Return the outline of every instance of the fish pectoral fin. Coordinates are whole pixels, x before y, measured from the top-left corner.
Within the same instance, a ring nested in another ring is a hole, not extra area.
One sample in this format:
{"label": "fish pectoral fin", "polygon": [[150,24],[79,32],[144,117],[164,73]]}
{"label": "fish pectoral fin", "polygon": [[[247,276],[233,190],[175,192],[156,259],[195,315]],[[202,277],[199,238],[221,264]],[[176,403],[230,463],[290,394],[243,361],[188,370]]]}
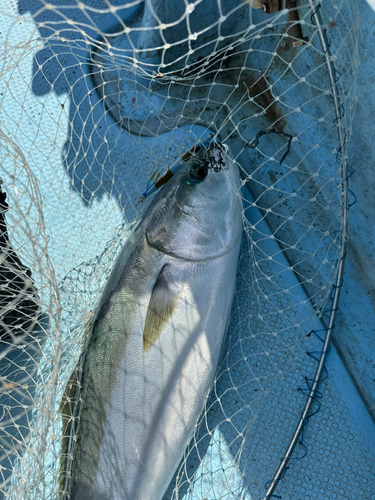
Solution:
{"label": "fish pectoral fin", "polygon": [[170,264],[165,264],[161,270],[157,278],[152,291],[147,311],[145,325],[143,333],[143,345],[144,351],[148,351],[155,343],[161,332],[171,317],[176,306],[180,298],[182,290],[182,285],[180,285],[173,280]]}

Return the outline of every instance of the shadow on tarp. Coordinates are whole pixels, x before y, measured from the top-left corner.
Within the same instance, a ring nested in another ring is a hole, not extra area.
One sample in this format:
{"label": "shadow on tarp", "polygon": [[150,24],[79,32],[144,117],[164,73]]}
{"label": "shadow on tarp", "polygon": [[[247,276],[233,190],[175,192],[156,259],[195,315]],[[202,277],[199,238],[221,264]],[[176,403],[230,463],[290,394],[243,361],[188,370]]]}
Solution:
{"label": "shadow on tarp", "polygon": [[[62,152],[63,165],[71,181],[71,188],[79,194],[84,204],[89,205],[94,198],[101,199],[104,194],[108,194],[120,202],[121,198],[125,204],[119,208],[130,211],[126,215],[129,221],[134,214],[134,206],[128,203],[129,184],[126,186],[127,159],[130,155],[131,142],[107,114],[94,89],[89,73],[88,65],[89,53],[85,39],[98,39],[97,29],[104,32],[119,21],[114,14],[98,14],[91,12],[92,24],[96,24],[99,28],[89,27],[90,23],[81,10],[74,7],[66,8],[66,2],[59,0],[53,2],[57,9],[44,9],[45,3],[37,0],[19,0],[18,9],[20,14],[31,13],[44,42],[44,48],[36,53],[34,57],[32,79],[32,92],[39,97],[53,93],[59,96],[67,95],[67,102],[61,102],[62,109],[69,109],[69,125],[68,136]],[[124,15],[124,22],[140,11],[140,5],[117,11],[117,15]],[[67,23],[65,19],[74,19],[77,24],[73,27]],[[79,32],[78,26],[86,32],[85,37]],[[142,157],[142,152],[138,152],[138,157]],[[58,10],[61,5],[64,9]],[[56,31],[60,37],[55,36]]]}

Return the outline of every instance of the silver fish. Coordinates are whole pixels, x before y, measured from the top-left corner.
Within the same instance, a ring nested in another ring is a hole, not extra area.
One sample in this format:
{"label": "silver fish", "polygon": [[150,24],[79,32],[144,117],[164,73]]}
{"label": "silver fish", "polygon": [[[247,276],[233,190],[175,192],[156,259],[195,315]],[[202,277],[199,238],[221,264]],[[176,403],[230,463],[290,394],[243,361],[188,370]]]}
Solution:
{"label": "silver fish", "polygon": [[[201,150],[190,158],[156,196],[129,237],[116,262],[103,292],[81,361],[68,386],[61,405],[66,437],[63,445],[61,497],[72,500],[161,500],[190,440],[215,376],[232,307],[242,231],[242,208],[239,171],[221,143],[212,143],[208,150]],[[67,417],[72,405],[73,419]]]}

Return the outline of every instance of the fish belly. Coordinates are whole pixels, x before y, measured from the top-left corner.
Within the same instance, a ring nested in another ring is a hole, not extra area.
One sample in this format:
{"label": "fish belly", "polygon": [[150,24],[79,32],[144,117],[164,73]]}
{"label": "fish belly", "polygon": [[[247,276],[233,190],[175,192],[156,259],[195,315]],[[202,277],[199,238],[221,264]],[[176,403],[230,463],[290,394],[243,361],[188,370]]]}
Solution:
{"label": "fish belly", "polygon": [[[113,366],[109,366],[111,385],[104,388],[105,393],[96,398],[88,393],[91,402],[85,401],[80,424],[80,453],[74,454],[74,460],[79,460],[74,473],[70,499],[78,500],[161,500],[192,436],[214,378],[220,355],[233,299],[239,248],[236,246],[223,256],[210,262],[178,264],[172,261],[182,285],[182,293],[170,320],[164,327],[154,345],[145,351],[143,343],[143,331],[150,291],[145,290],[138,302],[137,314],[133,304],[131,318],[123,318],[130,326],[125,349],[121,358]],[[87,435],[87,442],[97,440],[93,446],[82,443]],[[129,290],[128,296],[134,296],[136,291]],[[100,372],[100,362],[94,369]]]}

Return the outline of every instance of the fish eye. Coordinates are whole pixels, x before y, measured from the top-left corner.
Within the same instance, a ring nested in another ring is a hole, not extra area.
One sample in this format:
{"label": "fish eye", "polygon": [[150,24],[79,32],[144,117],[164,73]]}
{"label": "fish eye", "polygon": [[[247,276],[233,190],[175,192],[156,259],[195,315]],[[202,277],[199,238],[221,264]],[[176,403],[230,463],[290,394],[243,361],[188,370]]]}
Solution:
{"label": "fish eye", "polygon": [[192,182],[199,182],[205,179],[208,174],[208,168],[202,165],[199,165],[192,168],[191,169],[189,173],[189,180]]}

